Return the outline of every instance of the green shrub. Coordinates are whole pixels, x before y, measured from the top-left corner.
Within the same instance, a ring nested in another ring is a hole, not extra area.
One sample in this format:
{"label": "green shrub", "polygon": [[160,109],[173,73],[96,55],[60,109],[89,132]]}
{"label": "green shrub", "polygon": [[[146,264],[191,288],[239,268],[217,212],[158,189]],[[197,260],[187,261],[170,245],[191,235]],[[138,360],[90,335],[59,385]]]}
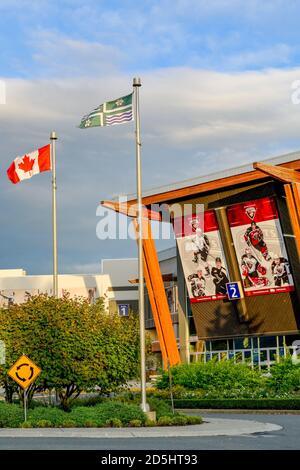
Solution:
{"label": "green shrub", "polygon": [[[246,364],[236,364],[232,361],[224,361],[220,362],[212,361],[205,363],[183,364],[171,368],[172,382],[175,386],[180,386],[192,390],[200,389],[205,390],[225,390],[249,388],[255,388],[264,386],[267,380],[258,370],[252,369]],[[165,389],[169,388],[169,377],[167,372],[164,372],[161,378],[157,383],[157,387],[161,389]]]}
{"label": "green shrub", "polygon": [[105,419],[104,421],[101,416],[101,412],[98,413],[98,406],[92,407],[78,407],[80,406],[73,408],[71,412],[69,414],[69,418],[75,421],[79,427],[85,427],[85,423],[91,421],[95,422],[96,426],[96,427],[101,426],[105,423]]}
{"label": "green shrub", "polygon": [[34,427],[39,427],[38,423],[45,420],[51,423],[51,426],[56,427],[63,427],[64,423],[69,417],[69,413],[64,412],[64,411],[57,407],[35,407],[34,409],[30,409],[28,413],[29,420],[31,421]]}
{"label": "green shrub", "polygon": [[37,421],[34,427],[41,428],[48,428],[52,427],[52,422],[48,420],[45,419]]}
{"label": "green shrub", "polygon": [[139,405],[134,403],[130,404],[111,400],[106,401],[101,404],[95,406],[95,412],[97,409],[97,415],[101,416],[103,422],[112,417],[118,418],[122,423],[124,425],[128,424],[128,422],[134,419],[139,419],[143,424],[146,419],[146,415],[141,409]]}
{"label": "green shrub", "polygon": [[97,427],[97,422],[92,420],[86,420],[84,423],[84,427],[91,428]]}
{"label": "green shrub", "polygon": [[294,364],[289,356],[287,359],[281,360],[278,364],[274,364],[271,369],[271,376],[268,380],[268,384],[271,389],[277,392],[296,392],[300,390],[300,364]]}
{"label": "green shrub", "polygon": [[152,420],[148,419],[147,419],[145,423],[145,426],[148,427],[154,427],[156,426],[156,422]]}
{"label": "green shrub", "polygon": [[0,428],[7,427],[9,427],[13,428],[18,427],[23,423],[24,419],[24,411],[20,405],[14,404],[9,404],[2,402],[0,404]]}
{"label": "green shrub", "polygon": [[173,423],[172,419],[174,419],[170,416],[161,416],[158,420],[157,422],[158,426],[171,426]]}
{"label": "green shrub", "polygon": [[202,424],[203,422],[203,421],[202,417],[198,416],[188,415],[190,416],[186,416],[187,420],[187,424],[193,425],[198,424]]}
{"label": "green shrub", "polygon": [[133,420],[132,419],[129,423],[129,426],[132,427],[141,427],[142,425],[142,421],[137,419]]}
{"label": "green shrub", "polygon": [[118,428],[122,427],[122,421],[120,419],[116,418],[111,418],[107,420],[106,419],[105,425],[106,423],[106,426]]}
{"label": "green shrub", "polygon": [[169,402],[160,398],[154,397],[148,397],[147,399],[148,403],[150,406],[151,410],[156,412],[156,416],[158,420],[161,416],[173,416],[173,413],[172,408]]}
{"label": "green shrub", "polygon": [[182,426],[188,424],[188,418],[186,416],[182,415],[177,415],[172,418],[172,423],[173,425]]}
{"label": "green shrub", "polygon": [[70,419],[66,419],[64,422],[63,420],[62,427],[66,428],[70,428],[77,427],[77,423],[74,420]]}
{"label": "green shrub", "polygon": [[24,428],[31,428],[33,427],[31,422],[29,421],[23,421],[25,422],[21,423],[19,427]]}

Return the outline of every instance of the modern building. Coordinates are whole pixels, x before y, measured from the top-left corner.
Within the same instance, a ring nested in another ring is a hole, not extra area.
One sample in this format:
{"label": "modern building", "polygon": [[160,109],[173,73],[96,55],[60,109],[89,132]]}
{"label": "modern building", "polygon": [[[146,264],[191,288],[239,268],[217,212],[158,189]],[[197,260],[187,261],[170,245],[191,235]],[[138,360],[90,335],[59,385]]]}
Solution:
{"label": "modern building", "polygon": [[[300,151],[257,163],[245,165],[143,192],[143,202],[149,215],[159,211],[159,204],[168,205],[172,213],[172,222],[177,241],[177,248],[158,254],[165,287],[175,289],[176,293],[170,299],[170,309],[182,362],[202,358],[231,356],[239,350],[242,356],[254,358],[258,351],[265,351],[265,356],[260,354],[258,360],[270,362],[278,354],[285,354],[287,346],[300,337]],[[146,314],[146,327],[154,329],[155,325],[149,308]],[[136,204],[135,198],[129,196],[129,207]],[[188,205],[189,213],[184,211]]]}
{"label": "modern building", "polygon": [[[125,316],[130,310],[137,311],[137,287],[130,284],[129,279],[136,276],[137,268],[137,259],[118,259],[116,260],[102,260],[101,267],[101,272],[99,264],[99,273],[93,274],[60,274],[58,277],[58,292],[60,297],[67,293],[72,297],[83,297],[88,298],[93,303],[98,296],[103,298],[109,311],[118,311]],[[2,269],[0,272],[0,306],[5,306],[15,303],[21,303],[33,296],[42,293],[46,293],[52,296],[53,279],[52,275],[27,275],[26,271],[22,269]],[[119,305],[124,308],[119,309]]]}
{"label": "modern building", "polygon": [[109,296],[109,308],[110,312],[117,311],[124,314],[130,310],[137,312],[138,310],[138,286],[131,283],[130,280],[136,278],[138,269],[137,258],[124,258],[122,259],[103,259],[101,263],[101,274],[109,277],[109,285],[107,293]]}

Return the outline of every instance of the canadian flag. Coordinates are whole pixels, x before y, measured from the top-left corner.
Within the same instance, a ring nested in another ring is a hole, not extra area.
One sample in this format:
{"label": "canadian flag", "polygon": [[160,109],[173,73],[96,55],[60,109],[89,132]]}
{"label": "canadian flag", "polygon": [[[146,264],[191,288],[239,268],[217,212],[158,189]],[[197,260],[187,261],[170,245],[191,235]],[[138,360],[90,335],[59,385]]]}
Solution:
{"label": "canadian flag", "polygon": [[32,152],[16,158],[8,169],[7,172],[8,177],[13,184],[15,184],[25,179],[29,179],[34,175],[42,172],[51,170],[50,145],[49,144],[41,148]]}

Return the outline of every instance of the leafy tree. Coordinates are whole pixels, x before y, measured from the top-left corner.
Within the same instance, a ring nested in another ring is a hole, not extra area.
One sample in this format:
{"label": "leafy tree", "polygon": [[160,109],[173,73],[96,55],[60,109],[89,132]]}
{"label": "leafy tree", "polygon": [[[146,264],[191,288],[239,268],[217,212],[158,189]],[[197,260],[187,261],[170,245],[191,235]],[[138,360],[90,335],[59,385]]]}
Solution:
{"label": "leafy tree", "polygon": [[13,305],[6,309],[0,309],[0,339],[4,341],[6,346],[6,363],[0,366],[0,382],[6,390],[6,397],[8,401],[12,399],[12,393],[16,388],[12,380],[7,377],[7,371],[22,353],[27,354],[43,371],[37,380],[29,389],[28,399],[30,400],[36,391],[51,389],[56,389],[63,408],[68,408],[72,399],[77,397],[83,390],[91,390],[98,386],[101,392],[106,392],[114,390],[137,374],[139,350],[138,323],[136,317],[132,315],[128,318],[122,318],[117,314],[110,314],[105,310],[103,301],[99,299],[94,305],[90,305],[86,299],[80,298],[71,299],[67,296],[57,299],[43,295],[39,295],[20,305]]}

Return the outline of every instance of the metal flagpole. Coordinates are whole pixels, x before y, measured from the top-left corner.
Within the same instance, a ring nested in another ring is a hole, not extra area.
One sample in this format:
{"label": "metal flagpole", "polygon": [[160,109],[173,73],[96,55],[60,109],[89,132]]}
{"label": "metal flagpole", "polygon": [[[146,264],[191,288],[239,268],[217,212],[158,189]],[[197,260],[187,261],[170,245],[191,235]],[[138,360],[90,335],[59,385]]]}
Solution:
{"label": "metal flagpole", "polygon": [[56,205],[56,188],[57,190],[56,181],[56,144],[57,136],[55,131],[52,131],[50,135],[51,147],[51,152],[52,174],[52,219],[53,241],[53,295],[56,299],[58,296],[58,277],[57,256],[57,228]]}
{"label": "metal flagpole", "polygon": [[133,78],[134,100],[135,131],[136,139],[136,167],[137,189],[138,219],[138,266],[139,288],[139,309],[140,331],[140,344],[141,378],[141,407],[144,412],[149,411],[146,400],[146,378],[145,355],[145,324],[144,301],[144,283],[143,262],[142,217],[142,189],[141,166],[141,151],[140,128],[139,101],[139,87],[141,86],[141,82],[140,78]]}

